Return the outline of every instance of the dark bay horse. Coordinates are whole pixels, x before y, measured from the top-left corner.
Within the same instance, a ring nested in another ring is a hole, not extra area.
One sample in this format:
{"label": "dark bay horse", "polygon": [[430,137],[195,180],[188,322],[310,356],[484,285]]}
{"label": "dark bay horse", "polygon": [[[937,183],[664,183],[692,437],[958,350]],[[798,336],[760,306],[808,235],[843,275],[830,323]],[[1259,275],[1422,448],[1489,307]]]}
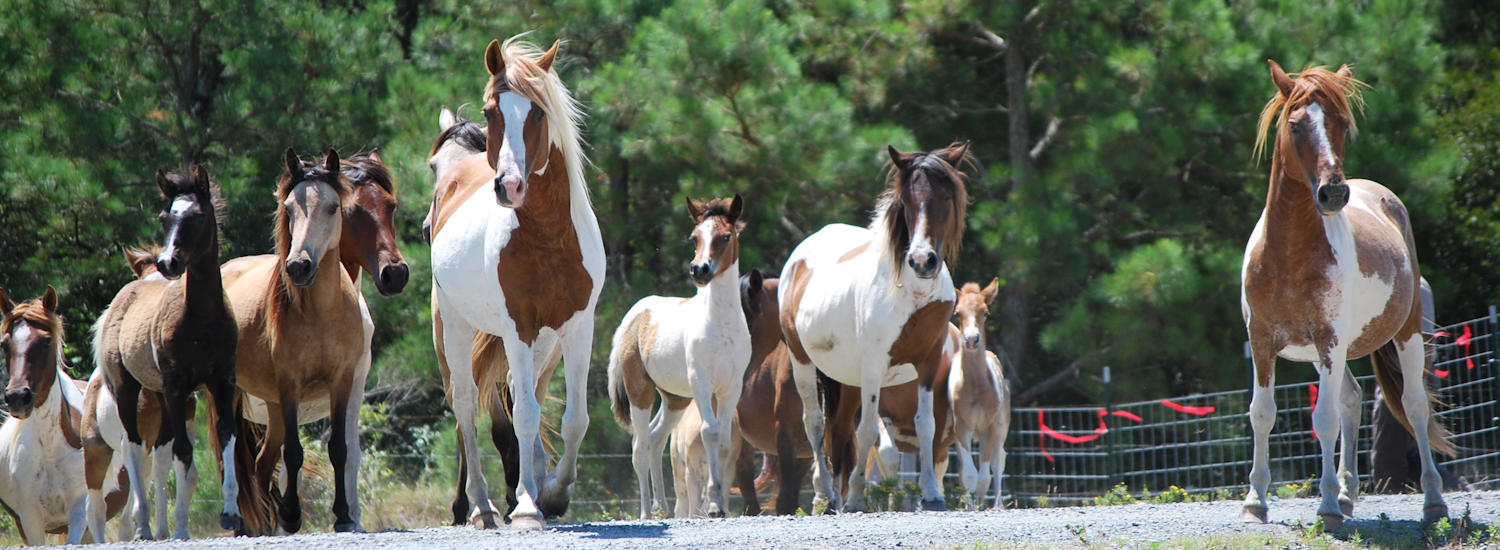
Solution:
{"label": "dark bay horse", "polygon": [[[874,218],[868,228],[837,224],[824,227],[796,246],[782,272],[779,290],[782,330],[793,359],[793,373],[803,404],[803,419],[814,456],[815,507],[827,503],[837,508],[824,445],[825,433],[824,410],[818,399],[815,372],[822,372],[838,383],[859,388],[861,409],[855,448],[862,455],[876,443],[881,388],[916,381],[918,386],[913,422],[920,449],[922,500],[925,509],[944,509],[944,497],[935,472],[937,423],[934,396],[955,298],[953,284],[943,258],[954,259],[960,245],[967,204],[964,176],[956,167],[970,159],[967,143],[935,151],[904,154],[889,148],[892,165]],[[855,462],[843,509],[863,510],[863,460]]]}
{"label": "dark bay horse", "polygon": [[[1275,125],[1270,181],[1265,208],[1247,244],[1242,271],[1242,308],[1256,374],[1249,414],[1254,433],[1254,451],[1249,490],[1244,503],[1244,520],[1267,521],[1267,486],[1270,480],[1268,438],[1277,414],[1273,394],[1276,357],[1313,363],[1318,373],[1320,395],[1335,397],[1336,406],[1318,407],[1312,415],[1322,454],[1320,515],[1329,529],[1338,529],[1358,498],[1357,428],[1360,417],[1360,389],[1347,368],[1347,360],[1368,355],[1388,406],[1416,438],[1422,462],[1421,484],[1425,495],[1424,521],[1433,522],[1448,515],[1431,450],[1450,453],[1455,450],[1433,414],[1424,376],[1424,341],[1421,332],[1422,300],[1417,286],[1420,275],[1408,212],[1396,195],[1373,180],[1345,179],[1343,167],[1345,138],[1355,132],[1354,108],[1361,106],[1360,84],[1346,65],[1335,72],[1314,66],[1293,78],[1271,60],[1270,73],[1277,92],[1261,112],[1255,151],[1262,152],[1268,131]],[[1342,458],[1336,471],[1334,461],[1335,443],[1342,436]]]}
{"label": "dark bay horse", "polygon": [[[124,451],[126,468],[134,494],[137,537],[151,537],[142,472],[144,450],[137,415],[141,388],[161,393],[164,405],[162,426],[155,447],[171,444],[177,482],[176,538],[187,538],[187,502],[197,479],[187,427],[189,394],[200,386],[207,386],[219,414],[215,427],[221,457],[230,458],[237,434],[233,414],[237,332],[234,314],[225,294],[218,266],[219,249],[218,190],[205,169],[194,164],[183,173],[157,174],[156,180],[162,195],[169,203],[160,216],[167,234],[156,265],[164,280],[145,278],[129,282],[116,296],[95,325],[94,347],[96,368],[103,369],[127,437]],[[232,460],[225,460],[221,490],[224,500],[220,524],[225,529],[239,531],[243,525],[236,498],[239,490]]]}

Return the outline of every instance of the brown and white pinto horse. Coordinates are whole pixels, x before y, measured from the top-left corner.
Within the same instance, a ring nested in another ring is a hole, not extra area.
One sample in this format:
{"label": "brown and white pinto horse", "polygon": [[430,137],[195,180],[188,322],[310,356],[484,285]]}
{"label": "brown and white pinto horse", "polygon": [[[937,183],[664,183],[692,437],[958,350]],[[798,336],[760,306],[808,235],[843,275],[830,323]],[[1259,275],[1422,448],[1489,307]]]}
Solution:
{"label": "brown and white pinto horse", "polygon": [[[966,505],[984,507],[991,480],[995,483],[995,507],[1002,507],[1000,482],[1004,469],[1006,457],[1004,446],[1010,424],[1010,399],[1009,390],[999,358],[986,348],[984,341],[985,321],[998,289],[998,277],[982,288],[971,282],[956,290],[958,298],[955,310],[963,348],[953,356],[947,388],[952,410],[960,468],[960,478]],[[979,463],[977,473],[971,450],[971,440],[976,434],[979,442]]]}
{"label": "brown and white pinto horse", "polygon": [[58,298],[56,291],[48,285],[42,297],[17,305],[0,289],[0,360],[8,380],[3,397],[9,416],[0,427],[0,504],[12,518],[26,544],[46,544],[45,535],[66,533],[68,544],[79,544],[85,532],[85,489],[82,477],[83,455],[78,428],[83,402],[82,387],[63,370],[63,322],[57,312]]}
{"label": "brown and white pinto horse", "polygon": [[[510,413],[519,445],[519,488],[511,525],[518,529],[540,529],[543,509],[565,510],[575,476],[579,447],[588,425],[585,391],[594,326],[593,312],[604,280],[604,250],[598,223],[589,202],[577,125],[582,115],[552,67],[558,45],[545,52],[513,37],[503,45],[494,40],[485,52],[485,63],[491,77],[484,94],[484,111],[488,124],[487,155],[467,157],[446,173],[436,186],[430,218],[434,293],[434,342],[449,370],[445,382],[460,430],[473,523],[479,528],[495,528],[500,517],[489,497],[479,458],[475,425],[478,407],[498,393],[492,388],[504,379],[514,399]],[[552,475],[548,475],[540,438],[541,412],[537,394],[546,390],[542,366],[560,344],[563,356],[567,394],[561,432],[566,446]],[[475,330],[499,337],[507,369],[492,369],[493,383],[476,384],[474,364]]]}
{"label": "brown and white pinto horse", "polygon": [[[1422,464],[1421,482],[1425,495],[1424,521],[1434,521],[1448,514],[1431,451],[1453,452],[1445,431],[1433,416],[1424,377],[1424,341],[1420,330],[1422,305],[1418,290],[1419,267],[1407,209],[1391,191],[1373,181],[1343,177],[1344,139],[1355,130],[1354,106],[1361,106],[1360,86],[1346,65],[1334,73],[1315,66],[1293,79],[1271,60],[1270,73],[1278,92],[1262,110],[1255,150],[1262,151],[1267,130],[1276,122],[1267,204],[1246,246],[1242,274],[1242,307],[1256,372],[1250,414],[1254,435],[1254,456],[1244,508],[1245,521],[1267,521],[1268,437],[1274,423],[1276,407],[1272,393],[1276,357],[1313,363],[1318,373],[1320,395],[1337,396],[1338,406],[1318,407],[1312,421],[1319,435],[1322,455],[1320,515],[1329,529],[1340,527],[1346,514],[1351,516],[1358,489],[1356,444],[1361,392],[1347,369],[1347,360],[1368,355],[1389,407],[1416,437]],[[1335,441],[1343,434],[1342,461],[1334,470]]]}
{"label": "brown and white pinto horse", "polygon": [[[814,373],[821,371],[836,382],[860,388],[861,415],[854,445],[861,453],[875,445],[881,388],[916,380],[920,384],[914,421],[921,453],[923,506],[930,509],[944,509],[943,495],[933,468],[936,428],[933,398],[954,298],[952,281],[942,257],[953,258],[960,245],[966,210],[965,177],[955,167],[969,159],[967,143],[935,151],[903,154],[889,147],[892,166],[888,172],[888,185],[869,228],[837,224],[824,227],[795,247],[780,277],[781,324],[793,361],[793,374],[803,405],[803,419],[814,456],[815,507],[830,503],[832,491],[829,462],[824,449],[825,425]],[[843,509],[863,510],[864,461],[856,461]]]}
{"label": "brown and white pinto horse", "polygon": [[[738,235],[743,228],[743,199],[737,194],[732,198],[701,202],[687,199],[687,210],[695,225],[689,240],[696,250],[688,271],[698,291],[692,298],[649,296],[640,300],[625,314],[613,338],[608,371],[612,407],[617,421],[633,431],[633,459],[641,494],[641,518],[650,517],[653,503],[667,510],[660,457],[688,399],[697,405],[702,424],[699,431],[708,460],[707,515],[722,518],[727,511],[728,488],[722,468],[731,448],[730,425],[743,389],[744,373],[751,359],[751,341],[740,300],[739,251]],[[654,420],[650,414],[658,393],[663,402]]]}
{"label": "brown and white pinto horse", "polygon": [[[363,394],[363,375],[368,372],[369,329],[357,286],[339,261],[345,214],[352,204],[354,191],[342,171],[337,151],[331,151],[319,163],[304,162],[289,148],[284,156],[285,170],[276,183],[277,210],[275,222],[276,261],[255,262],[228,282],[227,289],[237,313],[239,389],[266,403],[266,443],[281,441],[287,482],[276,510],[282,530],[298,532],[302,522],[298,479],[303,463],[302,445],[295,432],[304,411],[318,411],[325,401],[332,420],[329,453],[335,476],[334,514],[336,531],[359,531],[357,496],[352,491],[359,455],[358,410]],[[255,462],[256,491],[267,491],[278,460],[275,446],[263,445]]]}
{"label": "brown and white pinto horse", "polygon": [[[187,505],[197,480],[187,428],[189,394],[204,385],[213,397],[219,416],[215,428],[221,457],[229,458],[237,436],[233,413],[237,332],[233,310],[226,297],[218,268],[219,248],[218,189],[204,169],[194,164],[185,173],[157,174],[156,180],[163,197],[171,202],[159,215],[168,234],[156,263],[161,279],[148,277],[129,282],[117,295],[95,325],[94,352],[96,368],[104,370],[126,438],[123,455],[133,494],[137,538],[150,538],[143,471],[144,450],[138,418],[138,404],[142,388],[163,394],[163,418],[155,448],[171,443],[177,486],[175,538],[187,538]],[[233,463],[226,460],[221,488],[224,501],[220,521],[222,528],[239,531],[243,525],[236,499],[239,491]]]}
{"label": "brown and white pinto horse", "polygon": [[[354,154],[339,161],[340,171],[351,187],[351,206],[344,211],[339,240],[339,260],[355,288],[359,290],[363,271],[371,274],[377,291],[386,297],[402,292],[408,279],[408,267],[398,247],[395,232],[395,211],[398,206],[393,176],[376,152]],[[351,422],[350,433],[358,433],[357,419],[371,362],[370,345],[375,327],[364,296],[360,292],[358,299],[364,334],[362,353],[352,385],[346,422]],[[226,288],[235,289],[243,275],[258,267],[263,270],[273,269],[279,258],[274,253],[233,259],[221,266]],[[262,493],[247,491],[242,493],[241,505],[256,507],[245,512],[247,530],[253,533],[269,533],[273,528],[263,507],[274,504]],[[330,393],[324,388],[313,388],[302,395],[298,422],[305,425],[328,417]],[[269,449],[268,457],[275,458],[274,450],[283,447],[284,440],[255,437],[264,430],[258,428],[242,434],[246,444],[236,452],[247,454],[240,459],[248,463]],[[263,399],[243,393],[245,420],[264,426],[268,421],[268,405]],[[252,488],[273,486],[276,480],[268,479],[270,470],[242,469],[242,483],[256,483]],[[355,524],[361,520],[357,494],[357,475],[351,475],[345,488]],[[346,472],[359,472],[360,453],[355,446],[346,455]]]}

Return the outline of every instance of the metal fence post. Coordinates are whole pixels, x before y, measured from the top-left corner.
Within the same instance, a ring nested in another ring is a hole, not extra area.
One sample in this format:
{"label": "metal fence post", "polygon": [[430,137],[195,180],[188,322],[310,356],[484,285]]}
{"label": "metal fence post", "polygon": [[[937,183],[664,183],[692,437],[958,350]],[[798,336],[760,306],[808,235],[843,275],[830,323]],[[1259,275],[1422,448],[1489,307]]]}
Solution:
{"label": "metal fence post", "polygon": [[[1117,457],[1114,451],[1114,429],[1107,427],[1104,435],[1106,443],[1106,472],[1108,478],[1106,492],[1116,484],[1116,463]],[[1103,366],[1103,373],[1104,393],[1106,417],[1107,422],[1114,411],[1112,397],[1112,389],[1111,370],[1109,366]]]}

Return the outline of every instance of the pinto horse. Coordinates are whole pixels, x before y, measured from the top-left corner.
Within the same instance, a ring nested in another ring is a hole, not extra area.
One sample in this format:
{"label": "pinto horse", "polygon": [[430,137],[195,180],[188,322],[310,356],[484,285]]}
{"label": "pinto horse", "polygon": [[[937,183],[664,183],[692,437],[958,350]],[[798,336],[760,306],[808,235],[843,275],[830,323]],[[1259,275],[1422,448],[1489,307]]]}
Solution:
{"label": "pinto horse", "polygon": [[[235,317],[224,291],[218,267],[219,247],[218,190],[203,167],[192,165],[185,173],[157,174],[157,185],[169,205],[160,215],[168,236],[155,264],[162,278],[141,278],[124,285],[95,325],[94,349],[96,369],[103,369],[125,433],[124,460],[133,492],[137,537],[151,537],[142,472],[144,454],[137,409],[142,388],[163,394],[163,418],[155,447],[171,444],[177,482],[176,538],[187,538],[187,502],[193,492],[197,475],[187,430],[189,394],[200,386],[207,386],[220,416],[214,426],[221,456],[227,458],[235,445],[236,427],[233,417],[237,331]],[[221,528],[238,531],[243,527],[237,502],[238,486],[233,463],[226,460],[223,470]]]}
{"label": "pinto horse", "polygon": [[[1336,406],[1319,407],[1312,415],[1322,454],[1320,515],[1329,529],[1338,528],[1357,500],[1358,483],[1356,450],[1361,391],[1348,369],[1347,360],[1368,355],[1388,406],[1414,436],[1421,456],[1425,522],[1435,521],[1448,515],[1431,450],[1452,454],[1454,449],[1433,414],[1424,378],[1424,341],[1421,333],[1422,299],[1417,289],[1420,273],[1408,212],[1396,195],[1376,182],[1343,177],[1344,139],[1355,130],[1353,106],[1361,106],[1360,84],[1346,65],[1335,72],[1316,67],[1303,71],[1295,79],[1270,60],[1270,73],[1278,92],[1261,111],[1255,151],[1261,153],[1270,125],[1276,123],[1269,188],[1265,208],[1248,241],[1242,268],[1242,311],[1249,335],[1255,378],[1249,414],[1254,433],[1254,454],[1243,518],[1255,522],[1267,521],[1268,437],[1275,421],[1274,372],[1276,357],[1313,363],[1319,375],[1319,394],[1337,397]],[[1335,441],[1343,435],[1340,467],[1334,468]]]}
{"label": "pinto horse", "polygon": [[[488,122],[486,154],[467,157],[446,173],[436,186],[430,218],[434,296],[433,305],[434,345],[447,368],[445,382],[461,436],[468,499],[473,509],[468,518],[478,528],[497,528],[500,515],[489,498],[479,459],[475,426],[478,407],[489,403],[512,387],[511,415],[519,450],[517,504],[509,516],[514,529],[541,529],[544,510],[565,510],[576,474],[579,446],[589,423],[585,399],[596,304],[604,279],[604,252],[602,238],[583,176],[584,161],[578,133],[579,109],[552,68],[559,45],[544,52],[514,37],[504,43],[492,40],[485,53],[485,64],[491,76],[485,90],[483,111]],[[567,395],[561,430],[566,447],[550,476],[540,438],[541,412],[537,394],[545,392],[547,359],[560,347],[564,364]],[[491,352],[505,356],[504,368],[487,369],[484,381],[475,382],[475,330],[498,337]]]}
{"label": "pinto horse", "polygon": [[[998,289],[998,277],[982,288],[971,282],[956,290],[958,298],[955,308],[963,348],[953,356],[947,390],[952,409],[960,469],[960,482],[964,490],[964,499],[971,508],[977,495],[980,508],[984,506],[991,480],[995,483],[995,507],[1002,507],[1000,480],[1004,470],[1006,455],[1004,447],[1010,424],[1010,393],[998,356],[986,348],[984,341],[985,321]],[[979,442],[979,464],[976,472],[970,443],[976,434]]]}
{"label": "pinto horse", "polygon": [[[721,461],[730,455],[730,424],[743,388],[743,376],[751,357],[750,335],[741,306],[738,260],[743,203],[738,193],[732,198],[701,202],[687,199],[687,210],[695,226],[689,239],[696,251],[688,270],[697,291],[692,298],[652,296],[641,299],[625,315],[613,338],[608,370],[609,391],[616,420],[633,431],[633,459],[641,494],[641,518],[650,517],[652,503],[667,510],[660,456],[689,399],[696,404],[702,424],[699,431],[708,460],[707,515],[720,518],[726,514],[728,490]],[[654,420],[650,417],[657,393],[662,396],[662,405]]]}
{"label": "pinto horse", "polygon": [[[953,284],[943,258],[953,259],[960,245],[966,210],[965,176],[955,167],[970,159],[966,142],[935,151],[904,154],[889,146],[888,185],[869,228],[837,224],[824,227],[796,246],[781,274],[779,292],[782,330],[792,356],[794,380],[803,403],[803,419],[814,457],[815,508],[824,503],[836,508],[825,448],[825,422],[814,373],[822,372],[836,382],[859,388],[862,414],[857,429],[855,449],[868,450],[875,444],[881,388],[915,381],[919,384],[914,422],[919,441],[923,508],[944,509],[943,495],[934,472],[935,413],[933,399],[954,301]],[[843,509],[863,510],[864,461],[856,461]]]}
{"label": "pinto horse", "polygon": [[[339,241],[339,262],[357,290],[360,286],[363,272],[369,272],[380,295],[389,296],[402,292],[410,271],[397,245],[394,220],[397,202],[393,176],[376,152],[351,155],[339,162],[340,173],[351,185],[352,205],[344,211]],[[260,438],[269,416],[267,401],[244,393],[243,418],[259,426],[243,434],[246,443],[237,450],[244,462],[252,461],[266,449],[279,449],[285,443],[280,439]],[[373,339],[374,325],[363,293],[358,293],[358,300],[364,335],[362,352],[352,385],[346,422],[351,422],[348,433],[357,434],[358,407],[363,403],[363,393],[371,362],[369,342]],[[268,254],[233,259],[221,266],[226,287],[232,290],[240,284],[242,276],[258,267],[263,271],[274,269],[278,255]],[[275,503],[265,496],[270,492],[242,492],[241,507],[254,506],[255,514],[246,509],[247,529],[253,532],[268,532],[275,527],[268,521]],[[330,393],[324,388],[311,388],[302,395],[298,421],[304,425],[328,417]],[[260,468],[242,470],[242,484],[253,482],[252,488],[265,488],[277,483],[271,476],[274,460]],[[345,487],[355,523],[360,520],[357,492],[357,476],[351,476]],[[346,456],[346,472],[358,472],[360,453],[355,445]]]}
{"label": "pinto horse", "polygon": [[[9,415],[0,429],[0,505],[11,516],[27,545],[45,544],[45,534],[67,534],[67,544],[80,544],[85,533],[85,489],[82,476],[83,458],[79,421],[82,416],[83,395],[81,385],[63,370],[63,321],[57,312],[58,295],[49,285],[41,298],[17,305],[0,289],[0,362],[7,368],[8,382],[3,396]],[[102,535],[94,534],[95,541],[102,541]],[[116,510],[123,501],[117,498]]]}
{"label": "pinto horse", "polygon": [[[353,490],[359,457],[358,408],[363,398],[363,375],[368,372],[370,326],[353,278],[340,263],[343,227],[356,190],[342,172],[337,151],[331,151],[319,162],[304,162],[289,148],[284,154],[285,170],[276,182],[275,261],[257,261],[229,281],[227,288],[237,314],[239,388],[247,395],[265,402],[265,440],[255,461],[256,490],[267,490],[278,461],[284,461],[287,484],[275,509],[282,530],[296,533],[302,523],[298,479],[303,463],[302,444],[296,432],[304,412],[327,410],[332,419],[329,453],[335,476],[334,530],[342,532],[359,530],[358,500]],[[282,442],[279,460],[274,442]]]}

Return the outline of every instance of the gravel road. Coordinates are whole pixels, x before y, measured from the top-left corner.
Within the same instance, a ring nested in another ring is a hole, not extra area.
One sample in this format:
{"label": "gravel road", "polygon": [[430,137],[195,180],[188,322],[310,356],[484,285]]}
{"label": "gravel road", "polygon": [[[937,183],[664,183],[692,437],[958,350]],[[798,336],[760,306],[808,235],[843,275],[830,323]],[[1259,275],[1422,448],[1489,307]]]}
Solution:
{"label": "gravel road", "polygon": [[[555,522],[541,533],[479,532],[469,528],[445,527],[361,534],[311,534],[281,537],[229,538],[107,546],[103,548],[288,548],[308,550],[358,547],[383,550],[403,548],[496,548],[531,547],[552,549],[723,548],[881,548],[971,545],[977,542],[1023,542],[1045,547],[1082,545],[1076,532],[1081,526],[1088,540],[1113,544],[1215,534],[1289,532],[1298,524],[1315,520],[1316,499],[1291,499],[1271,503],[1270,524],[1252,525],[1238,523],[1239,503],[1227,502],[1036,509],[972,512],[851,514],[815,517],[751,517],[714,520],[621,521],[590,523]],[[1395,528],[1414,528],[1421,516],[1420,495],[1366,496],[1356,508],[1357,517],[1345,525],[1373,529],[1382,523],[1376,518],[1383,512]],[[1452,516],[1462,515],[1467,505],[1474,520],[1493,525],[1500,519],[1500,491],[1447,494]]]}

